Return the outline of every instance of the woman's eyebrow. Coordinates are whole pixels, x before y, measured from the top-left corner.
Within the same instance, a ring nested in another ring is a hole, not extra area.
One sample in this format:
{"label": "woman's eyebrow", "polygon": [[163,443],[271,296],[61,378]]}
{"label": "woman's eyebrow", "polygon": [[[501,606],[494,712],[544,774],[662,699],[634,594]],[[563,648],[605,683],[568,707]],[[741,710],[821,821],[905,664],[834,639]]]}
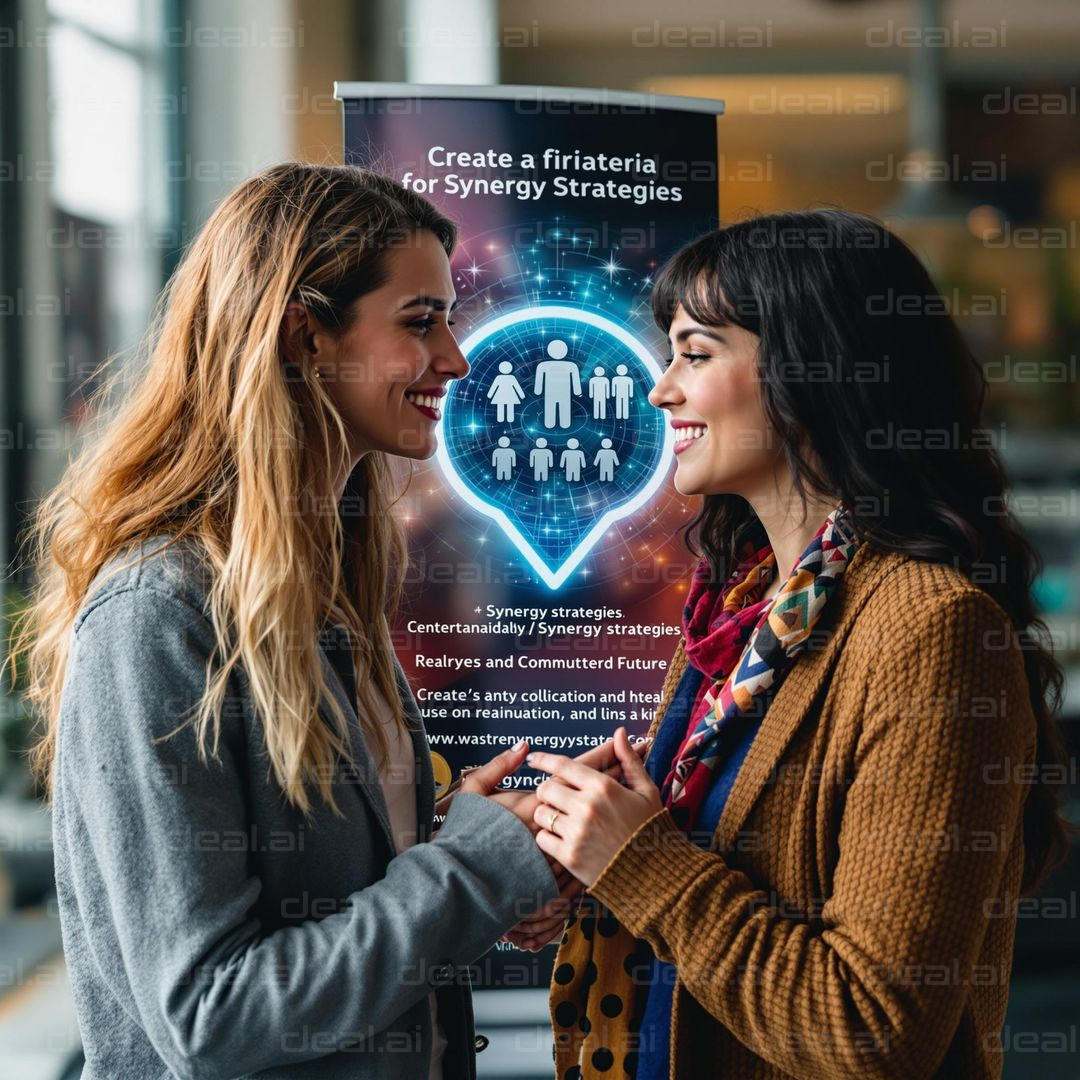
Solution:
{"label": "woman's eyebrow", "polygon": [[[437,311],[442,311],[446,309],[448,305],[446,300],[441,298],[426,296],[417,296],[407,301],[400,306],[398,311],[404,311],[412,307],[418,307],[432,308]],[[456,300],[449,306],[451,313],[460,301]]]}
{"label": "woman's eyebrow", "polygon": [[691,336],[695,334],[705,336],[721,342],[726,342],[726,336],[720,331],[701,326],[695,325],[683,329],[678,332],[676,336],[676,343],[680,343],[684,342]]}

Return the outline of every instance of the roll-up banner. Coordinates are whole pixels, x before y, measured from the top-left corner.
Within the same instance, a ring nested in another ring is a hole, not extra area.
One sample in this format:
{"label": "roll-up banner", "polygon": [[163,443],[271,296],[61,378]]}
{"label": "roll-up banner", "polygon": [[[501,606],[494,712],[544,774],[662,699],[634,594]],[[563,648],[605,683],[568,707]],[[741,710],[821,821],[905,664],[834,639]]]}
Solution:
{"label": "roll-up banner", "polygon": [[[440,790],[466,767],[480,765],[524,736],[534,748],[573,755],[608,738],[621,723],[637,734],[648,727],[677,638],[691,559],[680,534],[693,510],[671,487],[674,436],[667,417],[646,399],[671,351],[652,318],[650,295],[655,270],[677,247],[718,224],[718,101],[584,89],[519,86],[448,87],[338,82],[334,96],[343,101],[345,161],[386,173],[425,197],[460,226],[452,266],[457,299],[454,331],[472,370],[442,400],[438,454],[420,467],[399,507],[410,535],[409,599],[395,626],[395,643],[424,715]],[[543,778],[526,768],[508,784],[528,789]]]}

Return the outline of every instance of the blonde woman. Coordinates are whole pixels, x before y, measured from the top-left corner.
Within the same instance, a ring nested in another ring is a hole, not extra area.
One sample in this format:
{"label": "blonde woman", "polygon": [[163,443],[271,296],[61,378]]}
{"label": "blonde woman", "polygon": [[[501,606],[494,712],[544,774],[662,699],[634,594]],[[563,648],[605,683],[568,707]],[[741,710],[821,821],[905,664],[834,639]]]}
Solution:
{"label": "blonde woman", "polygon": [[393,514],[386,456],[422,459],[434,453],[440,398],[469,368],[451,333],[453,225],[425,201],[387,179],[353,168],[284,164],[255,175],[223,201],[192,245],[162,299],[146,373],[40,506],[32,535],[37,595],[19,627],[15,655],[28,654],[30,700],[45,723],[31,763],[52,800],[60,919],[90,1077],[153,1078],[474,1076],[474,1032],[463,967],[560,890],[549,863],[533,842],[535,797],[490,793],[525,757],[524,743],[473,774],[432,836],[434,785],[423,725],[393,651],[386,616],[398,597],[405,551]]}

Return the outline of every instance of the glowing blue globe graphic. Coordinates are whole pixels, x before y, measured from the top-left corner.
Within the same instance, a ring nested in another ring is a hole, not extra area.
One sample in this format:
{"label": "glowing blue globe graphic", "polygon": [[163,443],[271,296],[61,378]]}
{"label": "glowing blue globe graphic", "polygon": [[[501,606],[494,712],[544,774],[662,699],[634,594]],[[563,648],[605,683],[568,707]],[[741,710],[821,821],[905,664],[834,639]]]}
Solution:
{"label": "glowing blue globe graphic", "polygon": [[460,346],[472,366],[469,378],[452,384],[445,403],[438,459],[451,486],[468,504],[497,522],[547,587],[559,589],[613,522],[641,508],[660,486],[672,456],[673,433],[663,414],[648,403],[647,395],[662,371],[649,351],[627,328],[594,312],[561,305],[540,305],[504,313],[477,328]]}

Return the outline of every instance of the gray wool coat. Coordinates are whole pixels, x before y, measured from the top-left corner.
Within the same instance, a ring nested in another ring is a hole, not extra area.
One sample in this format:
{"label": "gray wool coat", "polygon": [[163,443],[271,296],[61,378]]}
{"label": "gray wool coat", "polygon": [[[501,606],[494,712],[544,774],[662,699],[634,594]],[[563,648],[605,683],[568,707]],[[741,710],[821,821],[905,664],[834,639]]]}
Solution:
{"label": "gray wool coat", "polygon": [[103,567],[74,622],[59,722],[53,812],[54,853],[61,928],[87,1062],[83,1080],[274,1078],[427,1078],[432,1038],[427,994],[436,988],[440,1022],[449,1040],[444,1063],[445,1080],[475,1076],[473,1020],[466,968],[525,913],[558,894],[553,875],[525,825],[506,809],[478,795],[458,793],[440,830],[432,835],[434,785],[426,735],[412,694],[398,666],[401,697],[414,732],[419,843],[396,855],[381,785],[353,708],[323,648],[318,651],[328,683],[350,723],[355,770],[343,764],[333,779],[342,821],[316,795],[313,823],[287,805],[270,777],[262,729],[242,672],[235,672],[221,720],[220,762],[199,763],[192,727],[157,743],[200,698],[214,637],[205,604],[209,580],[193,543],[162,550],[158,537],[140,546],[147,559],[101,584],[104,574],[131,555]]}

